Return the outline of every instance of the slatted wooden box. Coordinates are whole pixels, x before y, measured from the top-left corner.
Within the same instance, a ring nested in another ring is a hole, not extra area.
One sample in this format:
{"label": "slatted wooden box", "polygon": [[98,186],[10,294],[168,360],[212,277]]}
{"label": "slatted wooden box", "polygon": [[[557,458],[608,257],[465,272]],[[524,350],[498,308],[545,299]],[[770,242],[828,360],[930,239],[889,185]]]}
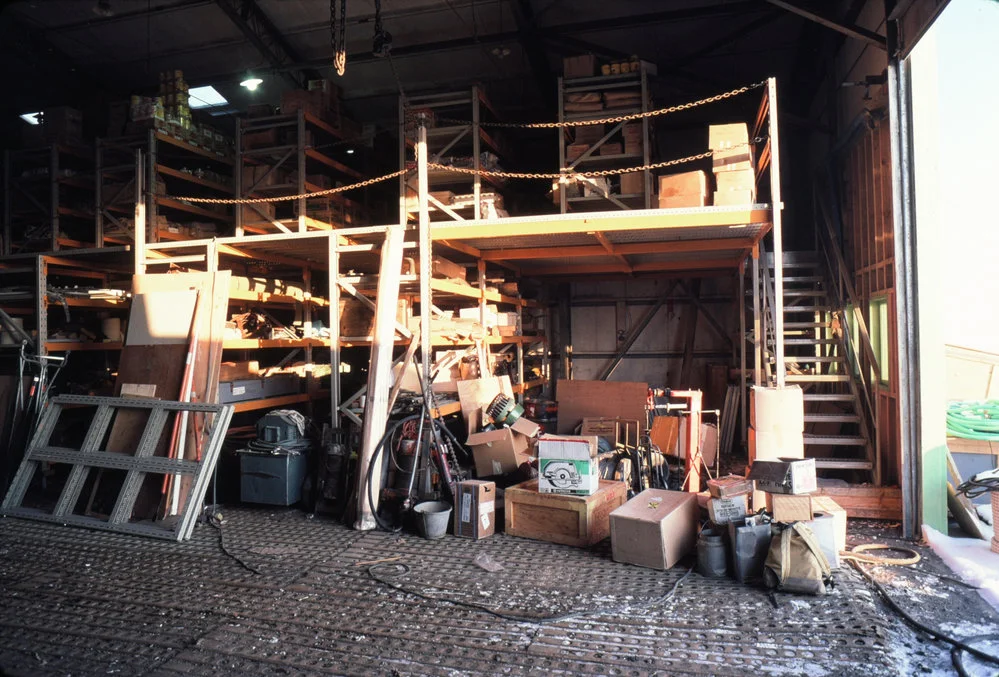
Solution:
{"label": "slatted wooden box", "polygon": [[610,536],[609,514],[627,501],[627,485],[623,482],[600,480],[597,492],[590,496],[575,496],[539,493],[536,478],[509,488],[505,491],[505,532],[511,535],[580,547],[592,545]]}

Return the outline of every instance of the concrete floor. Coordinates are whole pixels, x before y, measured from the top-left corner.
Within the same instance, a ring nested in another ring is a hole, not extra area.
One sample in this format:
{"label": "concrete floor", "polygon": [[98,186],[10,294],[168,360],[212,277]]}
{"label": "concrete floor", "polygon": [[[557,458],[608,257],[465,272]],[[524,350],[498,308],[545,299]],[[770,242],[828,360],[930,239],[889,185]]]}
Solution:
{"label": "concrete floor", "polygon": [[[665,573],[612,562],[607,543],[585,550],[500,535],[477,543],[453,538],[430,542],[411,535],[357,532],[294,510],[227,509],[221,550],[218,530],[200,524],[191,542],[179,544],[0,518],[0,668],[9,675],[301,675],[324,674],[393,675],[526,674],[675,675],[679,674],[892,675],[947,670],[947,653],[902,627],[852,568],[839,570],[835,592],[822,598],[778,595],[775,609],[764,592],[729,581],[710,581],[679,567]],[[914,570],[880,570],[905,603],[937,624],[945,617],[967,621],[969,632],[995,626],[996,618],[975,592],[919,572],[945,571],[932,554]],[[592,610],[598,613],[550,623],[501,619],[480,611],[430,599],[447,597],[523,617]],[[392,580],[426,599],[373,579],[367,562],[399,557],[376,574],[387,578],[401,562],[409,572]],[[890,538],[893,530],[869,526],[853,532],[858,541]],[[478,555],[488,555],[504,569],[490,574],[472,562]],[[651,605],[676,586],[675,596]]]}

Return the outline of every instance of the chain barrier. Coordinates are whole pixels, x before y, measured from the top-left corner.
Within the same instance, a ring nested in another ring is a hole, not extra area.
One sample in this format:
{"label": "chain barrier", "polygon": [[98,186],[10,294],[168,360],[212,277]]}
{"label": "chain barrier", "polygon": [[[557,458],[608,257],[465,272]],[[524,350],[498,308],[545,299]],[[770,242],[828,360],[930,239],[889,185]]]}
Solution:
{"label": "chain barrier", "polygon": [[[532,173],[480,170],[456,167],[434,163],[428,163],[428,169],[451,171],[466,174],[497,178],[520,179],[558,180],[564,184],[579,178],[594,178],[611,176],[634,172],[648,171],[666,168],[709,158],[715,154],[714,149],[701,153],[681,158],[633,167],[602,170],[582,171],[574,171],[568,170],[558,173]],[[758,144],[766,140],[765,137],[756,137],[750,142],[735,145],[724,150],[729,151]]]}
{"label": "chain barrier", "polygon": [[[768,82],[764,80],[720,94],[694,101],[654,110],[590,120],[579,120],[555,122],[511,123],[481,121],[477,124],[481,127],[533,129],[548,129],[616,123],[621,123],[662,116],[695,108],[704,105],[728,99],[765,86]],[[473,125],[472,121],[447,118],[437,118],[437,121],[457,125]]]}
{"label": "chain barrier", "polygon": [[355,189],[363,188],[384,181],[404,175],[408,170],[400,170],[389,174],[348,185],[323,190],[315,192],[310,192],[287,196],[282,196],[255,198],[214,198],[192,197],[173,197],[173,199],[190,203],[218,204],[225,205],[270,203],[274,202],[291,201],[318,197],[335,194]]}

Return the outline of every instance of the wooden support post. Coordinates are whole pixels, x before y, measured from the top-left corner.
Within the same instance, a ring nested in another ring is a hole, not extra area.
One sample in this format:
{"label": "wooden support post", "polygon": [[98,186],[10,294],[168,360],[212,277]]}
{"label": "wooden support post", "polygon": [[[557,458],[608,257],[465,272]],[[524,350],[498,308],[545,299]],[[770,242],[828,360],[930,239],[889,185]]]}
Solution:
{"label": "wooden support post", "polygon": [[388,398],[392,383],[392,367],[396,318],[404,243],[404,230],[397,225],[387,229],[381,256],[377,293],[377,301],[366,395],[366,400],[357,470],[357,499],[355,529],[370,530],[377,526],[372,508],[377,512],[380,476],[377,468],[370,468],[376,447],[386,428],[388,417]]}
{"label": "wooden support post", "polygon": [[753,246],[752,255],[753,304],[753,326],[754,364],[754,386],[763,386],[763,357],[761,327],[760,271],[759,246]]}
{"label": "wooden support post", "polygon": [[[486,264],[483,259],[479,259],[477,263],[479,294],[479,311],[480,323],[484,331],[488,331],[486,319],[487,314],[486,309]],[[490,351],[488,345],[482,341],[479,355],[480,369],[480,377],[485,378],[492,376],[492,369],[490,363]]]}

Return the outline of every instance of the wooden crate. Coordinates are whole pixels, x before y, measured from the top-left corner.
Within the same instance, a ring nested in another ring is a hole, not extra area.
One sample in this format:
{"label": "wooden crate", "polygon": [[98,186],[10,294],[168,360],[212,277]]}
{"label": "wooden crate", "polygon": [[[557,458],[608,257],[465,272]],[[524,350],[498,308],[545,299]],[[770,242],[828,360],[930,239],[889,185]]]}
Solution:
{"label": "wooden crate", "polygon": [[600,480],[598,491],[590,497],[538,493],[538,480],[534,479],[509,488],[505,491],[505,532],[510,535],[581,547],[595,544],[610,536],[609,514],[627,501],[627,485],[623,482]]}
{"label": "wooden crate", "polygon": [[830,497],[844,510],[849,518],[858,518],[892,520],[902,520],[902,500],[901,489],[897,487],[820,487],[814,495]]}

